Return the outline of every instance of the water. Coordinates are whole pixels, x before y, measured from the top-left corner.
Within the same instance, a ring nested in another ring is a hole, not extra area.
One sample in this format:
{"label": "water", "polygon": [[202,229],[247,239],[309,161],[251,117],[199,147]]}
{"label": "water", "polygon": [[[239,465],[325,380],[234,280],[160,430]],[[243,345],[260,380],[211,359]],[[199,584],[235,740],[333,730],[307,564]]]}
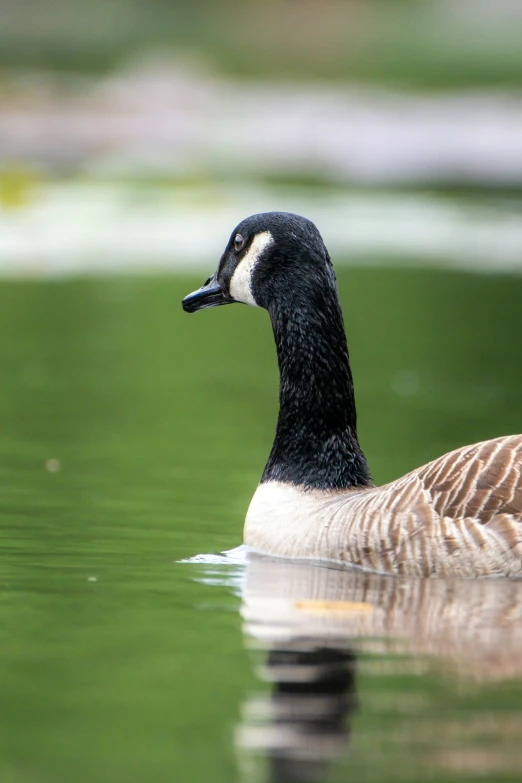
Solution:
{"label": "water", "polygon": [[[150,279],[113,278],[0,285],[0,401],[1,537],[0,602],[1,711],[0,778],[10,783],[78,781],[342,781],[496,781],[519,780],[522,691],[519,583],[502,580],[476,583],[410,582],[236,555],[233,559],[179,563],[200,553],[228,551],[240,544],[243,516],[271,445],[277,409],[276,361],[266,313],[238,306],[188,316],[181,313],[180,298],[204,280],[182,276]],[[457,445],[522,429],[521,279],[427,270],[340,269],[339,277],[356,382],[361,440],[377,481],[383,482]]]}
{"label": "water", "polygon": [[359,780],[446,780],[519,775],[520,753],[518,748],[520,724],[522,619],[522,583],[499,580],[494,583],[434,580],[407,580],[303,565],[252,559],[246,569],[241,610],[246,638],[264,649],[259,668],[260,676],[270,683],[270,692],[246,698],[237,737],[237,746],[245,752],[266,754],[273,781],[323,781],[336,761],[341,768],[339,780],[355,774]]}

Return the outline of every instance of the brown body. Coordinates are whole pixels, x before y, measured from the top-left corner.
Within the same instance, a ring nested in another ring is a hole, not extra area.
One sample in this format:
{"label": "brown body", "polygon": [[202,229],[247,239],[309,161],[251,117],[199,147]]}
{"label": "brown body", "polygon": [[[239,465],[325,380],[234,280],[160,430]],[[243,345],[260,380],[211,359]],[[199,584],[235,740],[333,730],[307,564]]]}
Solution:
{"label": "brown body", "polygon": [[522,434],[473,444],[449,453],[382,487],[343,491],[307,490],[283,483],[269,482],[260,485],[252,501],[245,524],[245,543],[260,551],[277,556],[352,564],[369,571],[415,576],[522,576]]}

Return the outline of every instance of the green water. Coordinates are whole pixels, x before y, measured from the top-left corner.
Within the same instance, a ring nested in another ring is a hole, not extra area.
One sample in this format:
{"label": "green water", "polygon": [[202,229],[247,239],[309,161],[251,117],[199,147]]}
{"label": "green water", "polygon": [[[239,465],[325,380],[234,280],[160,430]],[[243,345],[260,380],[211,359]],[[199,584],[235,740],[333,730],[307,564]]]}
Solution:
{"label": "green water", "polygon": [[[138,781],[226,782],[275,779],[272,766],[264,757],[270,742],[244,742],[245,706],[256,692],[269,699],[272,686],[258,679],[256,666],[266,666],[266,656],[240,616],[240,567],[176,563],[180,559],[239,545],[244,515],[270,447],[277,409],[276,363],[267,313],[239,306],[187,316],[180,309],[180,298],[204,281],[198,278],[114,279],[0,285],[0,449],[1,491],[0,650],[0,779],[8,783]],[[357,391],[360,438],[378,482],[386,481],[455,446],[522,429],[521,279],[421,270],[342,269],[339,278]],[[458,674],[422,666],[429,651],[363,647],[355,669],[357,704],[349,715],[350,736],[315,777],[287,777],[280,780],[518,780],[517,738],[522,728],[522,673],[498,666],[494,653],[466,679],[465,653],[460,653]],[[476,603],[500,602],[492,585]],[[345,583],[339,589],[363,602],[370,600]],[[425,610],[425,605],[414,602],[408,616]],[[287,571],[266,583],[287,583]],[[514,660],[522,642],[510,639]],[[338,639],[336,649],[352,648]]]}

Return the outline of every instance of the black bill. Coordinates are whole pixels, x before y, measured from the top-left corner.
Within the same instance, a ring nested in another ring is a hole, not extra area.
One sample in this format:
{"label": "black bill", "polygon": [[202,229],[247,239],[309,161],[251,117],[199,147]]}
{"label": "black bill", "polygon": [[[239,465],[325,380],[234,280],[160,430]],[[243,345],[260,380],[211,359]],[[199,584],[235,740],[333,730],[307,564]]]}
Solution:
{"label": "black bill", "polygon": [[216,275],[210,277],[202,287],[186,296],[182,301],[182,306],[185,312],[192,313],[205,308],[214,307],[227,304],[232,303],[233,299],[226,299],[216,281]]}

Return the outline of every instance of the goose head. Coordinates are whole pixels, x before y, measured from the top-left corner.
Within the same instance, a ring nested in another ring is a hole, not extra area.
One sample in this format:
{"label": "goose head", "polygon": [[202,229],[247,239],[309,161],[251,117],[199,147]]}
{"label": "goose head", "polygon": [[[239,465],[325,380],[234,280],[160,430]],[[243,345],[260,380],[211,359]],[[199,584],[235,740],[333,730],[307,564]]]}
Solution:
{"label": "goose head", "polygon": [[357,440],[355,400],[342,314],[333,268],[322,239],[315,225],[305,218],[290,213],[272,212],[255,215],[245,219],[232,232],[215,274],[198,290],[188,295],[182,302],[185,311],[192,312],[205,308],[238,302],[265,308],[270,316],[277,353],[280,374],[278,419],[273,446],[261,482],[277,481],[308,488],[337,489],[368,486],[371,481],[367,464]]}
{"label": "goose head", "polygon": [[231,235],[214,275],[208,279],[202,287],[185,297],[182,302],[183,309],[190,313],[203,309],[237,302],[262,307],[270,311],[273,305],[280,304],[291,297],[294,304],[317,289],[335,287],[335,279],[330,259],[320,234],[314,224],[306,218],[291,213],[269,212],[250,216],[237,225]]}

